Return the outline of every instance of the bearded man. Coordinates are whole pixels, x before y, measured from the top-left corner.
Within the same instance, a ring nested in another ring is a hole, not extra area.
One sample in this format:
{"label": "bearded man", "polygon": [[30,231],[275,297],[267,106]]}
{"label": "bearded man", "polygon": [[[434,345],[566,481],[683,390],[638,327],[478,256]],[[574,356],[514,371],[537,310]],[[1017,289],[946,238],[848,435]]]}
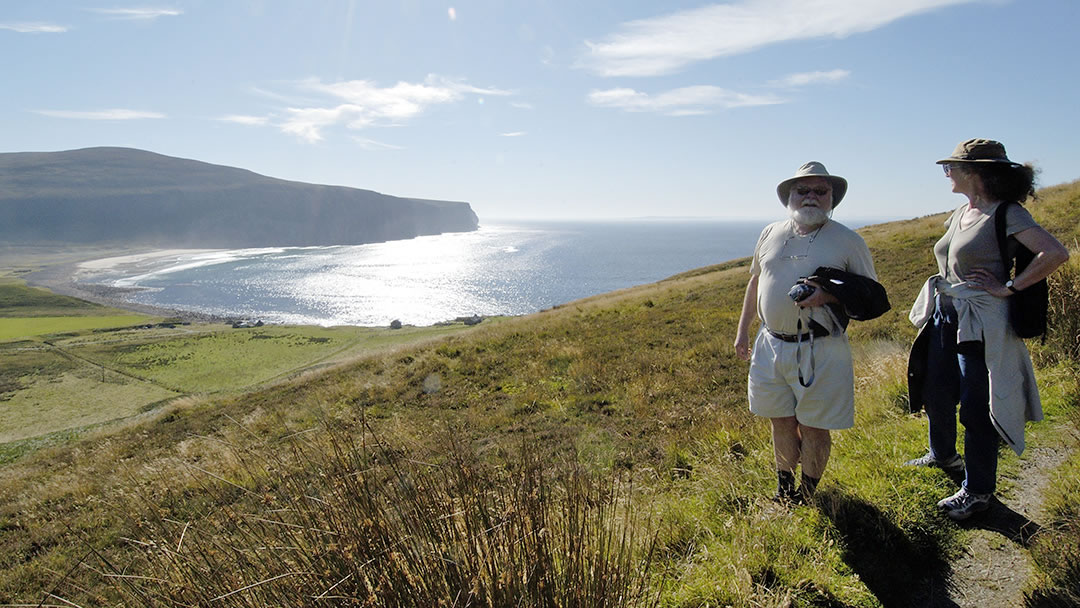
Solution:
{"label": "bearded man", "polygon": [[[802,504],[811,498],[831,456],[831,430],[850,428],[854,423],[854,378],[851,354],[845,331],[848,319],[874,318],[889,309],[883,288],[878,284],[870,252],[860,235],[831,219],[831,212],[845,196],[848,184],[844,178],[829,174],[823,164],[811,161],[800,167],[794,176],[779,183],[776,192],[790,217],[766,226],[756,245],[734,345],[738,357],[749,361],[748,394],[751,413],[770,419],[778,480],[777,501]],[[755,316],[762,322],[752,348],[749,342],[749,328]],[[802,463],[800,487],[796,488],[795,470]]]}

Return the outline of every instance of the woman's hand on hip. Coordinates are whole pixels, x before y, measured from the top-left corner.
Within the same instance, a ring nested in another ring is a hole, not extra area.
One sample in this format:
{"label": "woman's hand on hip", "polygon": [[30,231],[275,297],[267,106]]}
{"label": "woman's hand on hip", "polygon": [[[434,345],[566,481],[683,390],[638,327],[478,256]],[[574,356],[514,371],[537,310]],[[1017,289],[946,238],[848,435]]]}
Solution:
{"label": "woman's hand on hip", "polygon": [[1008,297],[1013,293],[988,270],[981,268],[976,268],[966,275],[965,279],[967,286],[973,289],[986,292],[997,297]]}

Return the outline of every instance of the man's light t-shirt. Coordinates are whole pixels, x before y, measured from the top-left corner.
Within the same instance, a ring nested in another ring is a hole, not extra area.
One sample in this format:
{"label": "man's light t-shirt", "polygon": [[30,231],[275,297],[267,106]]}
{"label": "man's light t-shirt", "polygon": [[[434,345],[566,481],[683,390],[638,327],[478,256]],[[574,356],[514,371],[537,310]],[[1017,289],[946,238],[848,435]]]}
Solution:
{"label": "man's light t-shirt", "polygon": [[[796,234],[794,220],[788,219],[768,225],[762,232],[755,249],[750,273],[760,275],[758,284],[757,307],[759,317],[768,328],[778,333],[795,334],[798,330],[799,308],[788,295],[788,291],[800,279],[811,275],[818,267],[825,266],[850,272],[877,280],[870,252],[861,236],[840,223],[830,220],[816,231],[804,236]],[[838,329],[831,315],[822,306],[808,309],[809,317],[831,331]],[[804,315],[802,332],[807,332],[806,315]]]}

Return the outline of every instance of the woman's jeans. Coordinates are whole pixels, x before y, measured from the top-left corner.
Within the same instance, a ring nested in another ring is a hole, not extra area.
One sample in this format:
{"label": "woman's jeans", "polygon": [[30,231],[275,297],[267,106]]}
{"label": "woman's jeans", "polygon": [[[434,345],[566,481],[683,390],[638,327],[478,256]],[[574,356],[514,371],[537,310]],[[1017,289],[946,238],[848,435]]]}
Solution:
{"label": "woman's jeans", "polygon": [[929,441],[930,451],[934,458],[941,461],[951,459],[956,453],[957,428],[956,405],[960,404],[959,418],[965,429],[964,444],[966,475],[963,485],[970,493],[989,494],[995,491],[999,436],[990,419],[989,404],[989,382],[984,353],[984,343],[975,341],[956,343],[957,321],[955,309],[949,304],[942,305],[940,300],[926,331],[929,331],[928,368],[925,386],[925,407],[929,422]]}

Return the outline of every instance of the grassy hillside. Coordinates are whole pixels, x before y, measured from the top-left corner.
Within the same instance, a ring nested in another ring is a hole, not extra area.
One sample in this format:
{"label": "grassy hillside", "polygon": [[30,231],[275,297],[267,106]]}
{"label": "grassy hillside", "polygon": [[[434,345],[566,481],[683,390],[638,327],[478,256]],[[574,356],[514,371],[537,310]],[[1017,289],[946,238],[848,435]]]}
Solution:
{"label": "grassy hillside", "polygon": [[[768,425],[745,409],[745,367],[731,346],[747,273],[745,259],[492,325],[482,325],[430,343],[385,350],[249,393],[185,397],[125,426],[23,454],[0,471],[0,603],[104,605],[324,605],[328,599],[348,605],[434,605],[436,599],[471,598],[480,605],[528,605],[807,606],[909,606],[925,601],[930,577],[947,573],[968,532],[935,513],[934,502],[954,491],[955,483],[942,472],[905,469],[900,463],[925,449],[925,420],[906,413],[906,350],[914,334],[906,310],[934,265],[929,250],[941,232],[942,215],[862,229],[894,308],[882,318],[850,327],[857,373],[857,427],[836,434],[832,460],[814,506],[789,508],[768,501],[774,480]],[[1030,427],[1030,443],[1071,453],[1053,474],[1041,531],[1030,547],[1039,569],[1030,582],[1030,606],[1052,606],[1077,587],[1080,548],[1077,434],[1080,384],[1075,355],[1074,308],[1060,308],[1047,344],[1033,343],[1048,420]],[[1080,183],[1047,189],[1031,211],[1047,228],[1071,245],[1080,235]],[[1007,496],[1023,463],[1009,452],[1002,452],[1002,493]],[[1075,293],[1080,281],[1075,260],[1055,285],[1055,294]],[[184,352],[181,343],[160,346],[167,353]]]}

